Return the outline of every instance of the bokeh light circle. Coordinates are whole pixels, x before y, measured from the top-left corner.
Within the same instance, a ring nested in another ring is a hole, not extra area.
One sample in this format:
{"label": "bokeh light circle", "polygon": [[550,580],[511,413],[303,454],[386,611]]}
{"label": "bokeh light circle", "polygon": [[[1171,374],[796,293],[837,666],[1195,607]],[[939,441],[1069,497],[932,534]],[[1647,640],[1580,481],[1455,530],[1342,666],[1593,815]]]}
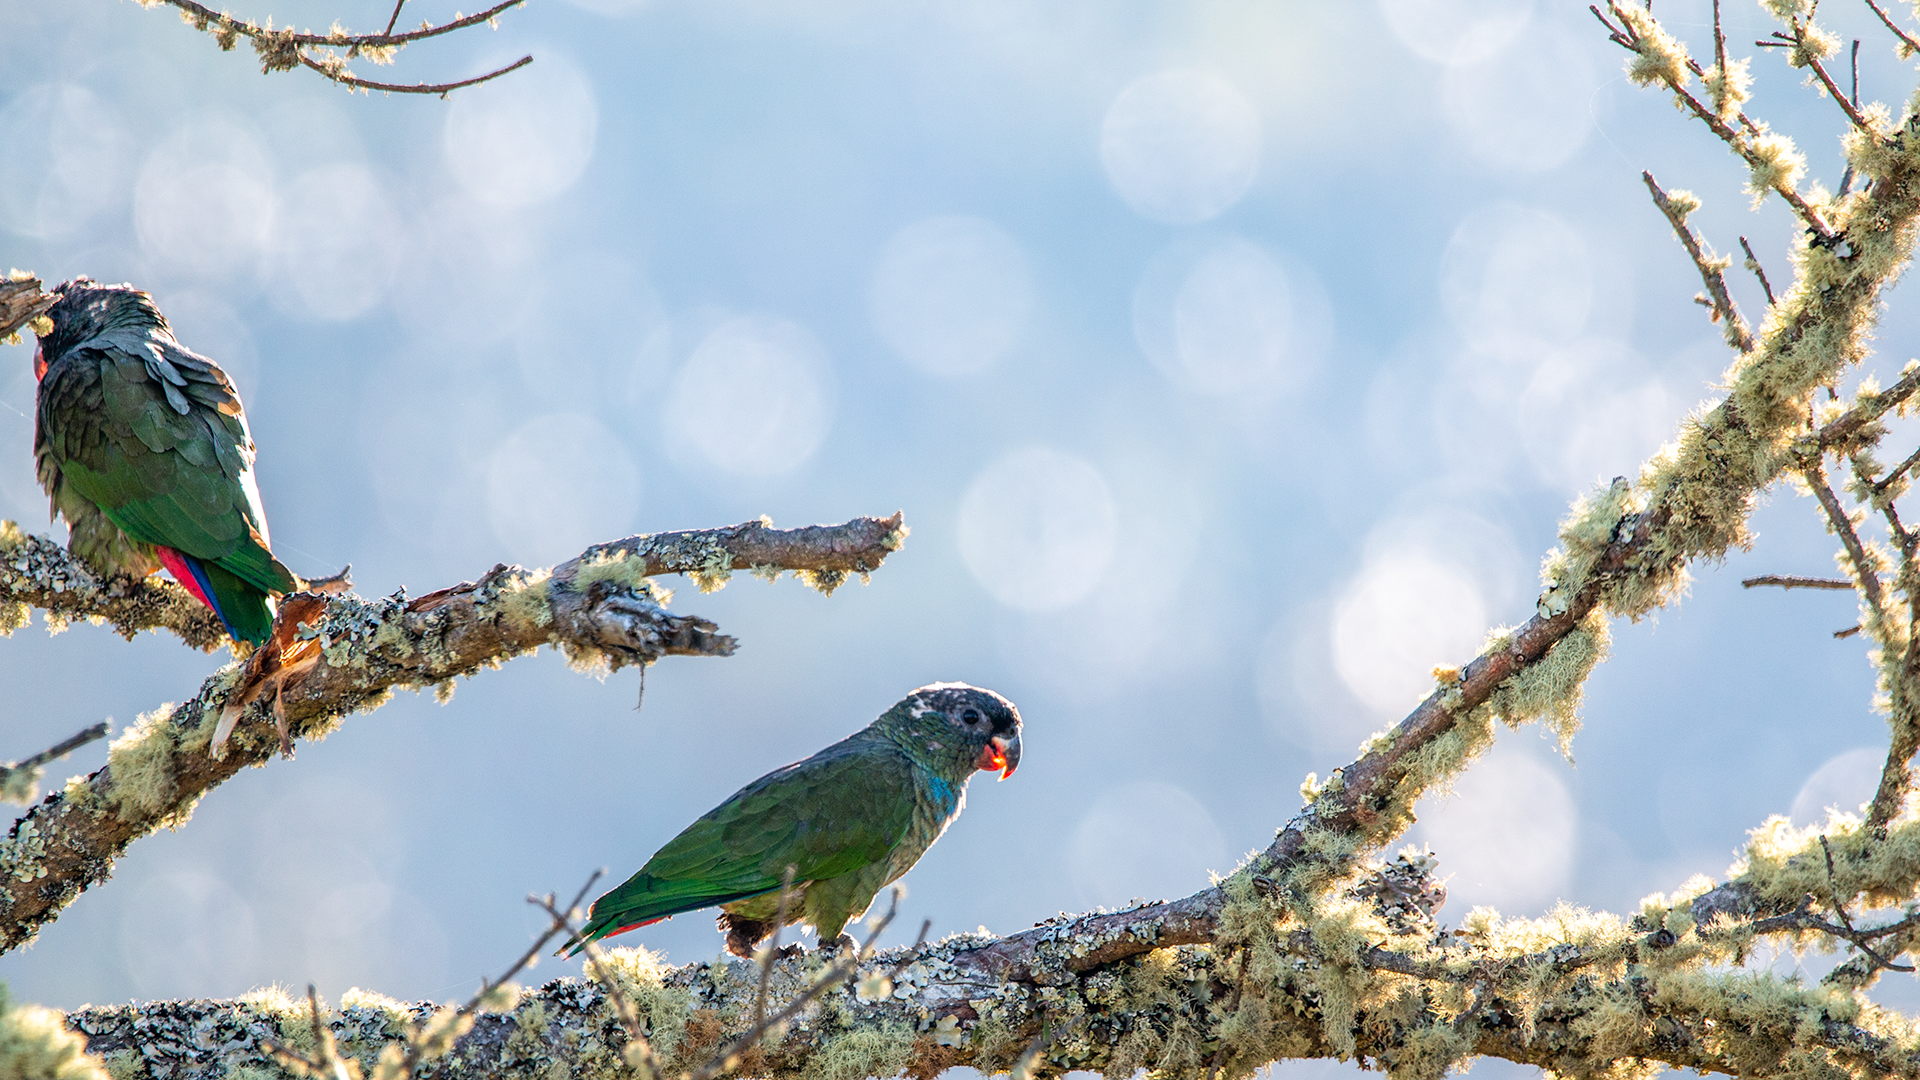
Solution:
{"label": "bokeh light circle", "polygon": [[1563,164],[1582,146],[1592,125],[1589,100],[1596,82],[1583,42],[1555,29],[1538,27],[1496,52],[1480,58],[1450,64],[1441,83],[1442,114],[1461,139],[1461,145],[1485,165],[1503,175],[1541,173]]}
{"label": "bokeh light circle", "polygon": [[588,545],[628,535],[637,511],[641,485],[640,472],[625,444],[595,418],[580,414],[558,413],[531,418],[500,443],[491,456],[486,477],[487,514],[495,533],[514,560],[529,565],[549,565],[577,553]]}
{"label": "bokeh light circle", "polygon": [[1349,690],[1373,709],[1388,715],[1405,712],[1434,689],[1433,668],[1439,665],[1464,663],[1477,653],[1488,626],[1485,600],[1472,574],[1455,563],[1418,549],[1385,550],[1370,559],[1335,606],[1331,629],[1334,666]]}
{"label": "bokeh light circle", "polygon": [[1015,450],[989,465],[971,483],[961,503],[958,539],[963,560],[979,582],[1001,603],[1020,610],[1041,611],[1066,607],[1086,597],[1104,576],[1116,553],[1118,542],[1117,514],[1107,483],[1098,471],[1083,459],[1045,446]]}
{"label": "bokeh light circle", "polygon": [[1188,895],[1207,885],[1210,873],[1226,874],[1233,861],[1222,833],[1211,813],[1190,792],[1161,780],[1128,782],[1101,795],[1086,811],[1072,833],[1068,864],[1083,905],[1116,907],[1136,898],[1155,900]]}
{"label": "bokeh light circle", "polygon": [[1425,58],[1439,61],[1472,62],[1500,50],[1527,26],[1532,16],[1533,0],[1380,0],[1380,10],[1391,30],[1403,45]]}
{"label": "bokeh light circle", "polygon": [[157,261],[196,276],[251,280],[258,275],[272,236],[277,205],[270,158],[252,131],[240,122],[209,114],[182,125],[148,156],[139,174],[134,196],[134,221],[143,249]]}
{"label": "bokeh light circle", "polygon": [[0,111],[0,145],[8,149],[0,158],[0,225],[23,235],[50,238],[68,236],[98,216],[125,204],[130,138],[115,109],[87,88],[65,82],[31,86],[13,96]]}
{"label": "bokeh light circle", "polygon": [[1261,151],[1260,117],[1245,97],[1218,76],[1198,71],[1170,70],[1143,77],[1123,89],[1110,106],[1103,123],[1100,150],[1109,181],[1125,202],[1139,215],[1165,223],[1190,224],[1213,218],[1244,196],[1257,174]]}
{"label": "bokeh light circle", "polygon": [[366,167],[355,164],[335,164],[311,170],[288,184],[281,206],[276,242],[280,274],[286,286],[284,304],[307,318],[328,321],[348,320],[364,315],[386,298],[400,259],[402,223],[382,180]]}
{"label": "bokeh light circle", "polygon": [[920,370],[939,376],[967,376],[990,368],[1020,339],[1033,305],[1033,283],[1020,243],[995,224],[975,217],[942,216],[924,219],[903,227],[888,240],[876,264],[868,294],[870,315],[876,332],[896,353]]}
{"label": "bokeh light circle", "polygon": [[1595,269],[1586,241],[1566,221],[1546,211],[1509,204],[1494,204],[1471,213],[1456,230],[1443,257],[1439,280],[1442,303],[1455,325],[1474,346],[1495,355],[1524,357],[1577,338],[1587,323],[1595,296]]}
{"label": "bokeh light circle", "polygon": [[792,321],[761,315],[731,317],[707,334],[692,352],[675,378],[667,402],[667,429],[673,446],[690,448],[708,465],[739,476],[773,476],[793,471],[813,455],[831,427],[834,412],[832,368],[823,347],[811,333]]}
{"label": "bokeh light circle", "polygon": [[1513,914],[1543,908],[1562,896],[1570,884],[1578,848],[1579,811],[1563,777],[1566,764],[1543,759],[1517,745],[1503,744],[1473,763],[1453,784],[1453,792],[1421,800],[1419,835],[1439,857],[1442,874],[1449,875],[1449,907],[1461,911],[1487,904]]}
{"label": "bokeh light circle", "polygon": [[1873,798],[1880,780],[1886,756],[1885,749],[1860,748],[1841,753],[1827,760],[1809,776],[1797,793],[1789,812],[1789,818],[1795,826],[1825,826],[1830,807],[1843,813],[1859,815],[1862,806]]}
{"label": "bokeh light circle", "polygon": [[444,129],[444,147],[449,165],[460,185],[480,201],[503,206],[521,206],[544,202],[569,189],[578,179],[593,156],[597,133],[597,103],[593,88],[581,71],[561,57],[545,54],[540,62],[514,73],[514,77],[467,88],[453,98]]}

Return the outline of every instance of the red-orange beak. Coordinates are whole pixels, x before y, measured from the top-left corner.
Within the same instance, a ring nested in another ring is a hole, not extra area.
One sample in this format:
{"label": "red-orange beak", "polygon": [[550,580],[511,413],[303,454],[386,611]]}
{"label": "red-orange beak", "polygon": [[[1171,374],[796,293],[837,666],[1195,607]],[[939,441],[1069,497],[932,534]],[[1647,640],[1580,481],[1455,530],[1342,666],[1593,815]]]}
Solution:
{"label": "red-orange beak", "polygon": [[1021,745],[1017,735],[1010,739],[995,735],[982,750],[976,760],[976,768],[983,771],[999,771],[1001,781],[1011,776],[1016,770],[1020,761]]}
{"label": "red-orange beak", "polygon": [[49,366],[44,357],[44,349],[42,345],[36,343],[36,350],[34,360],[34,370],[36,382],[42,380]]}

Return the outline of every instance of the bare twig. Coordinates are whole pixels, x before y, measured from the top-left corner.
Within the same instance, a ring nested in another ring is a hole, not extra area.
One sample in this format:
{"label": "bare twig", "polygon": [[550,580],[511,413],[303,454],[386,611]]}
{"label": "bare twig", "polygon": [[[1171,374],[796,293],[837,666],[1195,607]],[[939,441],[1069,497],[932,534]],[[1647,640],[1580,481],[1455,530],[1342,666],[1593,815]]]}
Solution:
{"label": "bare twig", "polygon": [[[1793,28],[1792,43],[1799,48],[1830,98],[1834,100],[1855,127],[1870,136],[1875,134],[1871,125],[1860,111],[1855,100],[1850,100],[1835,83],[1818,57],[1809,49],[1805,48],[1805,28],[1799,18],[1795,17],[1792,24]],[[1856,66],[1855,83],[1857,89],[1857,70]],[[1855,55],[1857,64],[1857,47]]]}
{"label": "bare twig", "polygon": [[1915,53],[1920,53],[1920,41],[1897,26],[1883,8],[1873,0],[1865,0],[1870,9],[1877,15],[1883,24],[1891,32],[1910,50]]}
{"label": "bare twig", "polygon": [[1774,295],[1763,268],[1757,259],[1746,237],[1743,235],[1738,238],[1746,257],[1744,267],[1757,276],[1770,308],[1776,303]]}
{"label": "bare twig", "polygon": [[0,771],[8,771],[34,768],[57,759],[84,745],[105,737],[110,726],[104,721],[90,726],[47,749],[24,760],[0,767]]}
{"label": "bare twig", "polygon": [[764,947],[754,1003],[754,1026],[759,1027],[764,1023],[766,1001],[774,961],[779,954],[781,933],[786,924],[793,880],[797,871],[797,865],[789,863],[785,869],[778,899],[778,907],[771,937]]}
{"label": "bare twig", "polygon": [[[461,16],[440,24],[424,23],[417,30],[393,32],[405,0],[397,0],[385,30],[375,34],[354,34],[338,29],[325,34],[276,29],[218,11],[192,0],[161,0],[179,9],[194,28],[213,34],[223,51],[232,49],[239,38],[247,39],[261,60],[263,72],[289,70],[301,65],[351,89],[417,94],[440,94],[495,79],[531,62],[531,55],[479,76],[453,82],[404,84],[379,82],[358,77],[346,70],[345,62],[363,54],[381,62],[406,45],[483,24],[491,24],[501,14],[526,0],[504,0],[474,15]],[[312,50],[346,50],[315,55]]]}
{"label": "bare twig", "polygon": [[[821,996],[850,978],[860,964],[872,956],[875,943],[896,916],[901,893],[896,886],[888,910],[873,926],[866,943],[851,949],[807,988],[771,1017],[764,1017],[702,1065],[689,1072],[682,1080],[712,1080],[722,1072],[738,1067],[743,1054],[761,1040],[767,1032],[784,1023]],[[924,921],[907,958],[889,970],[887,977],[891,980],[913,962],[912,950],[920,948],[931,925],[930,921]]]}
{"label": "bare twig", "polygon": [[1679,205],[1659,186],[1650,171],[1643,171],[1642,178],[1657,206],[1666,217],[1693,261],[1711,299],[1710,308],[1715,322],[1721,323],[1728,343],[1742,353],[1751,351],[1756,342],[1738,311],[1726,286],[1723,262],[1710,254],[1687,223],[1687,215],[1691,208]]}
{"label": "bare twig", "polygon": [[628,1036],[628,1045],[624,1054],[627,1064],[642,1071],[643,1080],[659,1080],[663,1073],[649,1037],[632,1004],[607,965],[604,951],[597,942],[582,938],[574,925],[580,903],[593,883],[604,871],[598,869],[564,911],[557,907],[552,893],[543,899],[530,896],[527,901],[543,908],[552,919],[553,933],[541,939],[536,947],[543,948],[552,936],[563,933],[585,951],[590,969],[613,1003],[618,1019]]}
{"label": "bare twig", "polygon": [[1834,531],[1839,537],[1853,567],[1863,596],[1876,618],[1886,618],[1881,582],[1876,568],[1849,515],[1828,482],[1820,462],[1816,460],[1802,468],[1802,475],[1820,503]]}
{"label": "bare twig", "polygon": [[532,55],[523,56],[518,60],[481,75],[449,83],[425,83],[403,84],[381,82],[360,78],[346,71],[343,63],[330,63],[325,60],[318,61],[303,53],[299,58],[301,64],[344,86],[358,90],[443,96],[451,91],[490,81],[532,63]]}
{"label": "bare twig", "polygon": [[1858,623],[1850,627],[1832,632],[1832,637],[1837,640],[1842,640],[1858,634],[1861,630],[1861,626]]}
{"label": "bare twig", "polygon": [[[1841,921],[1844,931],[1835,935],[1844,937],[1882,968],[1904,972],[1912,972],[1916,969],[1911,965],[1898,964],[1884,958],[1867,943],[1868,938],[1856,929],[1838,893],[1832,851],[1826,835],[1819,837],[1825,859],[1832,909]],[[1882,930],[1878,936],[1893,932],[1891,928]],[[1837,932],[1830,928],[1829,933]]]}
{"label": "bare twig", "polygon": [[43,751],[24,760],[0,765],[0,801],[31,802],[38,797],[38,788],[41,766],[59,758],[79,747],[104,737],[108,731],[108,724],[101,721]]}
{"label": "bare twig", "polygon": [[1855,582],[1847,580],[1805,577],[1786,575],[1765,575],[1741,580],[1744,588],[1763,586],[1776,586],[1784,589],[1805,588],[1825,590],[1851,590],[1856,588]]}

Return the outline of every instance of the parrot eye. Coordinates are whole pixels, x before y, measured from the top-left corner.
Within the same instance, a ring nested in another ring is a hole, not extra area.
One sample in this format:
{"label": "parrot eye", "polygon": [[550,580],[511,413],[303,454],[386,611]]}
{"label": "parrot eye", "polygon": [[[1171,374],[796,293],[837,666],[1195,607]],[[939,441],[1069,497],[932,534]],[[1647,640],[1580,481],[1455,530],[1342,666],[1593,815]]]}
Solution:
{"label": "parrot eye", "polygon": [[968,726],[974,726],[984,721],[984,715],[976,708],[969,706],[959,712],[959,719]]}

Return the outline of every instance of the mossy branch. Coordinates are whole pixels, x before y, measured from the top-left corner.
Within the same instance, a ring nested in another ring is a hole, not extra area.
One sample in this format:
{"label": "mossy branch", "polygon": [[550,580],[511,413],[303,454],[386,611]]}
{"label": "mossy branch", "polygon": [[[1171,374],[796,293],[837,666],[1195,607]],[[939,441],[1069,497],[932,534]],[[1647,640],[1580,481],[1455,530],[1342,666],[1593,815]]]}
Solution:
{"label": "mossy branch", "polygon": [[[726,656],[736,643],[703,618],[669,614],[648,576],[667,571],[709,572],[724,559],[741,558],[764,573],[798,571],[825,589],[853,567],[871,571],[900,545],[905,529],[898,514],[889,519],[859,518],[842,525],[776,531],[761,523],[675,534],[662,550],[705,554],[695,561],[617,557],[617,552],[647,550],[646,536],[595,548],[549,572],[502,565],[473,581],[409,600],[403,592],[379,600],[302,593],[284,601],[273,644],[213,675],[185,703],[156,708],[114,742],[107,765],[85,778],[76,777],[16,821],[0,845],[0,953],[27,942],[85,889],[104,880],[127,845],[161,827],[181,823],[203,795],[248,765],[263,764],[281,744],[277,723],[295,738],[322,738],[349,713],[377,708],[398,688],[451,690],[452,681],[546,646],[556,647],[583,669],[609,670],[673,655]],[[246,702],[221,756],[208,753],[222,711],[233,702]],[[302,659],[281,665],[259,663],[285,639]]]}

